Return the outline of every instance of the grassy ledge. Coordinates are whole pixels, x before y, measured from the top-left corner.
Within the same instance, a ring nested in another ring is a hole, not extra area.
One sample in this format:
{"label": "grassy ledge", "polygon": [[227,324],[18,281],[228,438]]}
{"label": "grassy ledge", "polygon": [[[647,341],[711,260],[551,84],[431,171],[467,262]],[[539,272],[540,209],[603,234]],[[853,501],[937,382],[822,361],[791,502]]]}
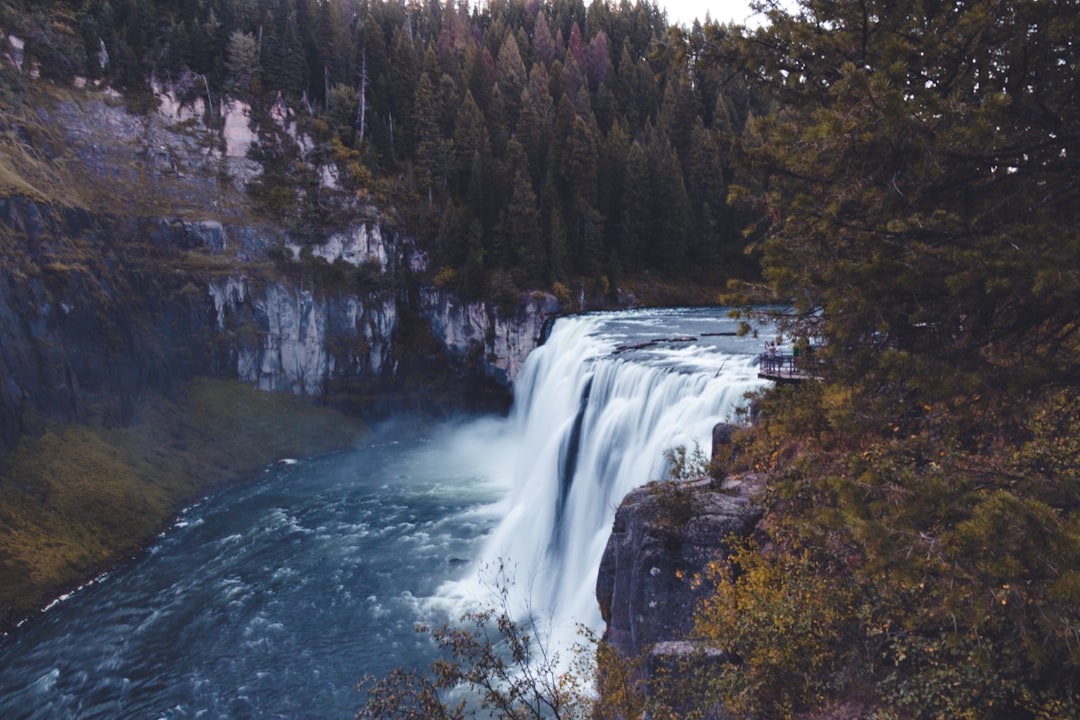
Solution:
{"label": "grassy ledge", "polygon": [[293,395],[260,392],[237,381],[199,379],[188,384],[174,400],[155,395],[141,399],[134,422],[125,427],[53,426],[39,438],[24,438],[0,468],[0,628],[9,627],[61,593],[138,552],[183,506],[222,484],[242,480],[267,463],[284,456],[308,456],[350,446],[364,427],[360,421]]}

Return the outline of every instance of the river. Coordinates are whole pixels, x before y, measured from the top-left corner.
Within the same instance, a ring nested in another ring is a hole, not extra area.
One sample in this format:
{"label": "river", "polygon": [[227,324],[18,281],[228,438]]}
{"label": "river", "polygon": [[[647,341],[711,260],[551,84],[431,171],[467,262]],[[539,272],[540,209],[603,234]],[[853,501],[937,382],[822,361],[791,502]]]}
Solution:
{"label": "river", "polygon": [[348,452],[281,463],[192,507],[139,558],[58,603],[0,642],[0,718],[349,718],[363,702],[354,685],[362,675],[429,664],[434,650],[413,625],[454,619],[469,604],[490,600],[491,577],[482,570],[502,562],[515,578],[511,602],[549,620],[546,632],[560,645],[572,637],[577,624],[600,625],[592,586],[615,508],[625,492],[665,473],[664,449],[698,442],[707,453],[714,423],[731,419],[745,392],[758,387],[755,365],[759,341],[733,335],[735,324],[719,309],[609,312],[559,320],[547,342],[531,355],[516,383],[510,416],[434,421],[403,417],[370,430]]}

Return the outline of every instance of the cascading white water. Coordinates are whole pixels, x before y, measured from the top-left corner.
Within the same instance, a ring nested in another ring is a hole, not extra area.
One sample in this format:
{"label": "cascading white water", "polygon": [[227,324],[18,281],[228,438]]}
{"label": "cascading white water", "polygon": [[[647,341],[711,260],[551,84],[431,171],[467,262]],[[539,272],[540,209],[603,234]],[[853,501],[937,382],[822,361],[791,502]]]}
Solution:
{"label": "cascading white water", "polygon": [[501,466],[488,468],[507,484],[507,493],[498,511],[502,519],[486,542],[476,573],[465,581],[445,588],[450,594],[482,601],[489,588],[475,579],[484,569],[504,564],[512,569],[514,603],[548,622],[555,645],[565,645],[580,623],[597,629],[601,620],[594,594],[596,575],[617,505],[631,489],[668,474],[664,451],[681,445],[691,450],[697,443],[708,455],[714,424],[732,419],[745,394],[761,385],[756,375],[757,340],[734,337],[735,321],[715,310],[662,310],[599,314],[559,319],[546,343],[531,354],[516,382],[513,412],[502,427],[478,426],[472,431],[484,433],[487,457]]}

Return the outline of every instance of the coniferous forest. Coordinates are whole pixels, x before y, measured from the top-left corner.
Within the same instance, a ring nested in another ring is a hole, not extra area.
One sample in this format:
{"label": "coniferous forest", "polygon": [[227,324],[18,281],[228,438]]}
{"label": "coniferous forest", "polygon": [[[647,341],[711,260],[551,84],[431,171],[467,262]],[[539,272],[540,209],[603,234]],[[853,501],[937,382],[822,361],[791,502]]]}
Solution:
{"label": "coniferous forest", "polygon": [[[749,117],[762,111],[744,86],[708,56],[729,30],[714,23],[685,30],[667,25],[665,13],[652,3],[510,2],[471,7],[465,3],[339,0],[227,0],[171,2],[137,2],[9,3],[4,25],[26,37],[25,51],[46,79],[69,83],[77,75],[122,89],[135,109],[151,101],[151,82],[179,89],[183,100],[206,99],[210,112],[225,94],[248,101],[265,140],[255,152],[265,171],[250,192],[265,212],[301,238],[312,237],[361,199],[393,207],[409,232],[427,244],[440,279],[468,297],[503,296],[518,289],[550,288],[578,277],[611,294],[626,275],[711,284],[755,273],[741,231],[746,219],[726,202],[734,175],[731,147]],[[305,155],[267,115],[276,102],[293,109],[317,147]],[[319,186],[321,168],[332,168],[336,187]]]}

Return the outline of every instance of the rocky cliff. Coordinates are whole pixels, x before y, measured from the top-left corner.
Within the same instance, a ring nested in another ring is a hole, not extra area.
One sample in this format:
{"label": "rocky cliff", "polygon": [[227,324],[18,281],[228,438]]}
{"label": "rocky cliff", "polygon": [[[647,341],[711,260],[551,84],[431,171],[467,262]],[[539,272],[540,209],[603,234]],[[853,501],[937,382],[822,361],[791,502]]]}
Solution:
{"label": "rocky cliff", "polygon": [[[99,218],[87,212],[44,208],[25,198],[0,199],[0,230],[5,235],[3,263],[0,267],[0,448],[10,448],[21,434],[39,432],[45,420],[119,422],[126,421],[134,396],[150,387],[168,392],[178,380],[212,367],[208,343],[193,340],[207,337],[210,316],[208,299],[184,275],[149,267],[162,246],[161,227],[150,222]],[[135,237],[146,238],[137,254],[130,244]]]}
{"label": "rocky cliff", "polygon": [[453,294],[439,288],[429,287],[420,292],[420,306],[422,314],[427,318],[434,333],[454,357],[463,362],[479,360],[486,375],[505,385],[509,385],[521,369],[527,356],[541,339],[546,325],[559,311],[559,302],[549,293],[524,293],[519,297],[516,307],[504,311],[485,301],[463,302]]}
{"label": "rocky cliff", "polygon": [[[765,476],[755,472],[719,479],[705,476],[686,480],[655,482],[629,492],[618,508],[598,573],[596,594],[606,626],[602,641],[614,651],[613,657],[628,661],[650,701],[671,712],[718,719],[726,716],[721,708],[699,704],[708,696],[707,679],[721,665],[732,662],[725,650],[693,639],[693,619],[700,602],[716,592],[709,565],[727,561],[731,539],[751,536],[764,512],[754,501],[764,489]],[[732,438],[739,427],[721,422],[713,430],[712,468],[717,471],[730,466],[733,450]],[[601,676],[613,668],[601,665]]]}
{"label": "rocky cliff", "polygon": [[[147,389],[167,391],[179,381],[200,374],[234,376],[263,389],[323,396],[356,381],[394,383],[403,355],[414,365],[469,364],[488,377],[508,386],[559,305],[549,294],[523,294],[517,307],[501,310],[481,302],[465,303],[446,290],[425,286],[428,261],[413,239],[372,207],[357,204],[325,232],[299,239],[254,215],[243,187],[262,171],[247,151],[260,141],[246,105],[230,100],[208,115],[200,99],[183,106],[171,92],[158,88],[158,109],[144,116],[129,115],[111,92],[58,93],[36,111],[41,124],[14,128],[21,141],[6,149],[25,177],[25,191],[0,200],[3,263],[0,273],[0,449],[10,448],[22,432],[38,433],[45,419],[124,421],[134,396]],[[282,107],[271,109],[269,121],[301,147],[310,146]],[[408,328],[433,337],[426,345],[403,335],[403,313],[421,319]],[[421,346],[429,357],[412,357]]]}
{"label": "rocky cliff", "polygon": [[630,491],[618,508],[598,574],[596,593],[606,625],[605,641],[627,658],[640,657],[656,643],[683,639],[688,636],[695,607],[712,589],[708,572],[708,564],[726,558],[729,535],[746,536],[752,531],[762,512],[747,498],[739,495],[736,488],[710,478],[654,483]]}

